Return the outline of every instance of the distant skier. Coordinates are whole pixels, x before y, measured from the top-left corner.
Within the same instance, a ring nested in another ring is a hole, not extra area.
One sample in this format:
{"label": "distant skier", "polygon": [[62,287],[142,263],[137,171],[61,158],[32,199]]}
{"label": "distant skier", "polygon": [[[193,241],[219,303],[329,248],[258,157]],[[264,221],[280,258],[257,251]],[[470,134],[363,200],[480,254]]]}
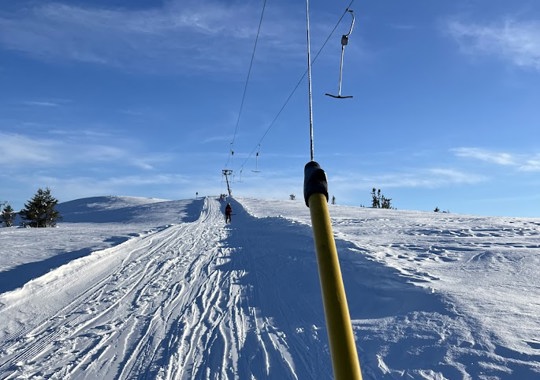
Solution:
{"label": "distant skier", "polygon": [[226,207],[225,208],[225,217],[226,223],[230,223],[231,222],[232,208],[230,204],[231,203],[227,203]]}

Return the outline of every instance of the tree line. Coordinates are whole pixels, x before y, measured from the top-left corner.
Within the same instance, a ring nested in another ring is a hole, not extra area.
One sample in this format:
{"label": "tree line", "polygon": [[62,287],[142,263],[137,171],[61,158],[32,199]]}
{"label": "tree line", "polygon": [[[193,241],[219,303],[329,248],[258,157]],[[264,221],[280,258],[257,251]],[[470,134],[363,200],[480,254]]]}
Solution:
{"label": "tree line", "polygon": [[58,201],[51,193],[50,188],[42,189],[40,188],[36,193],[24,206],[24,208],[17,213],[8,203],[5,203],[1,212],[0,217],[3,224],[7,227],[11,227],[15,222],[17,214],[21,218],[23,226],[34,227],[38,228],[45,227],[54,227],[59,220],[61,220],[61,215],[56,209]]}

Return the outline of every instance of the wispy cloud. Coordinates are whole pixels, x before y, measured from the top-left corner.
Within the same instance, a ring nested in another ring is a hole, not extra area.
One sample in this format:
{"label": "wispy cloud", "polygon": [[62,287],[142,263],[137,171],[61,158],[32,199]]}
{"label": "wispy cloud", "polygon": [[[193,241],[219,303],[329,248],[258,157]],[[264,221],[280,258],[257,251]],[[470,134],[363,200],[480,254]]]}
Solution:
{"label": "wispy cloud", "polygon": [[179,199],[179,191],[183,192],[186,198],[193,195],[198,185],[200,190],[200,188],[205,188],[198,179],[188,178],[182,175],[169,173],[169,174],[110,176],[99,177],[52,175],[36,175],[20,174],[16,176],[15,180],[26,185],[32,191],[37,187],[50,187],[57,198],[62,202],[74,199],[99,195],[135,195],[140,194],[146,196],[175,199]]}
{"label": "wispy cloud", "polygon": [[59,102],[51,101],[37,101],[33,100],[35,101],[25,101],[21,104],[28,106],[48,107],[59,107],[61,104]]}
{"label": "wispy cloud", "polygon": [[432,177],[432,179],[428,179],[426,183],[431,187],[437,187],[445,185],[458,184],[474,184],[486,181],[487,177],[481,174],[466,172],[462,170],[446,168],[433,168],[427,170],[428,174]]}
{"label": "wispy cloud", "polygon": [[370,188],[375,185],[384,188],[437,188],[454,185],[469,184],[474,184],[486,181],[487,177],[483,175],[463,171],[458,169],[450,168],[435,168],[420,168],[415,170],[401,171],[378,175],[367,175],[352,179],[350,175],[333,178],[337,187],[342,188]]}
{"label": "wispy cloud", "polygon": [[466,158],[470,158],[479,160],[500,165],[513,166],[518,164],[517,157],[511,154],[503,152],[497,152],[474,147],[460,147],[452,150],[456,156]]}
{"label": "wispy cloud", "polygon": [[415,25],[411,24],[401,24],[393,23],[388,25],[390,26],[388,27],[401,31],[407,31],[416,30],[417,28]]}
{"label": "wispy cloud", "polygon": [[520,166],[520,170],[522,171],[529,172],[540,172],[540,155],[536,155],[536,156],[525,160],[525,162]]}
{"label": "wispy cloud", "polygon": [[24,135],[0,133],[0,161],[4,167],[36,165],[49,165],[53,164],[61,159],[59,152],[59,143],[51,139],[35,139]]}
{"label": "wispy cloud", "polygon": [[540,70],[540,21],[520,21],[512,19],[507,19],[498,23],[484,24],[454,20],[447,22],[446,26],[446,30],[457,42],[463,52],[475,55],[486,55],[497,56],[512,63],[517,66],[531,68],[536,70]]}
{"label": "wispy cloud", "polygon": [[[54,2],[29,3],[17,11],[0,13],[0,47],[21,51],[39,59],[64,62],[75,61],[142,70],[168,70],[179,71],[187,69],[202,71],[230,70],[238,67],[245,68],[244,60],[248,57],[256,31],[260,10],[251,3],[206,2],[202,4],[196,1],[175,0],[151,9],[118,9],[71,5]],[[274,49],[288,49],[288,42],[296,27],[285,18],[280,19],[280,28],[273,27],[270,19],[263,37],[267,39],[266,43]],[[272,18],[283,16],[269,13]]]}
{"label": "wispy cloud", "polygon": [[514,153],[500,152],[474,147],[464,147],[451,150],[457,157],[468,158],[502,166],[512,167],[519,171],[526,172],[540,172],[540,154],[530,154],[524,153],[516,154]]}
{"label": "wispy cloud", "polygon": [[83,165],[87,168],[98,166],[105,168],[113,166],[125,166],[148,170],[153,169],[156,163],[167,162],[173,158],[165,154],[146,154],[140,150],[134,142],[124,139],[118,139],[107,137],[107,142],[102,142],[99,134],[92,135],[83,131],[77,138],[74,133],[62,139],[42,138],[20,134],[6,133],[0,133],[0,161],[5,169],[22,169],[27,170],[56,167],[67,167],[79,165]]}
{"label": "wispy cloud", "polygon": [[213,136],[205,138],[202,141],[203,144],[205,144],[217,142],[230,142],[232,139],[232,135],[222,135],[218,136]]}

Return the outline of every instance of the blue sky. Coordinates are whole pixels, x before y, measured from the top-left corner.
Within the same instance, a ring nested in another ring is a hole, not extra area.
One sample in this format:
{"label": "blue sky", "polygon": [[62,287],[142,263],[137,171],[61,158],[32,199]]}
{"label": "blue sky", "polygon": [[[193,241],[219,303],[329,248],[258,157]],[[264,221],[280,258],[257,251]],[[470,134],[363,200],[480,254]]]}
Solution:
{"label": "blue sky", "polygon": [[[264,1],[118,1],[0,1],[0,201],[8,201],[17,210],[41,188],[48,187],[60,201],[99,195],[127,195],[174,199],[227,192],[221,172],[226,166],[235,173],[232,185],[234,195],[284,199],[291,194],[302,195],[303,167],[309,160],[309,130],[306,81],[292,92],[306,69],[305,1],[267,0],[249,82],[245,85]],[[311,0],[312,56],[330,38],[313,65],[313,97],[315,158],[328,174],[330,191],[342,205],[370,205],[370,188],[379,187],[396,208],[432,211],[435,207],[452,212],[485,215],[540,216],[540,5],[536,0],[406,1],[352,1],[356,22],[345,53],[342,93],[355,98],[338,100],[324,96],[326,92],[337,93],[341,35],[349,30],[348,14],[329,36],[351,1]]]}

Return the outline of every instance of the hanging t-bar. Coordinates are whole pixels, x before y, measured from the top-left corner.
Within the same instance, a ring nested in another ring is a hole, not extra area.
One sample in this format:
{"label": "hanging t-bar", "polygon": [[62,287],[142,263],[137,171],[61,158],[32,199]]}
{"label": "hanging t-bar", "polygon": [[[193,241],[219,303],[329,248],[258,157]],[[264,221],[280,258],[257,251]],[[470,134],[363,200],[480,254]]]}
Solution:
{"label": "hanging t-bar", "polygon": [[338,95],[327,93],[325,95],[335,98],[343,99],[346,98],[351,98],[354,96],[344,96],[341,94],[342,88],[342,77],[344,57],[345,47],[348,43],[348,39],[354,28],[355,18],[353,10],[347,8],[347,12],[349,12],[352,17],[351,25],[347,34],[342,35],[341,40],[341,53],[339,73],[338,91]]}

